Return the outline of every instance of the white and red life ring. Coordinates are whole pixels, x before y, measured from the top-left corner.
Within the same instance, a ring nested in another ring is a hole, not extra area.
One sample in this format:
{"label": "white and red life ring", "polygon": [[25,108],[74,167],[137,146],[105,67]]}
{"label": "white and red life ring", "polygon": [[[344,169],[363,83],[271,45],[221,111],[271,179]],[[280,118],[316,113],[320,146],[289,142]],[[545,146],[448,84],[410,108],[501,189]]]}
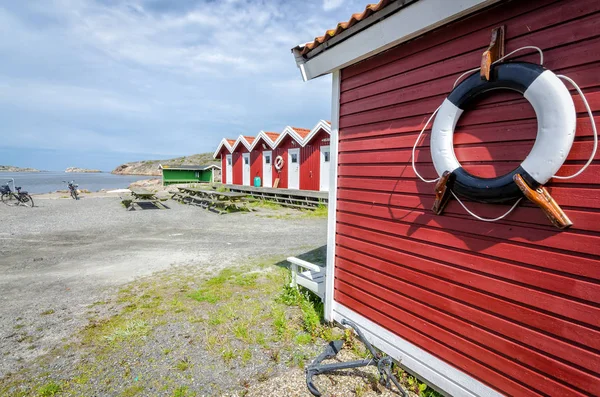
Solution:
{"label": "white and red life ring", "polygon": [[274,163],[274,167],[275,167],[277,171],[281,171],[284,165],[284,161],[283,157],[279,155],[280,156],[277,156]]}
{"label": "white and red life ring", "polygon": [[[439,109],[433,125],[430,148],[433,161],[437,174],[441,177],[447,170],[453,179],[453,191],[460,196],[479,202],[496,203],[506,202],[522,197],[522,192],[512,179],[515,174],[520,174],[530,187],[535,189],[544,184],[560,169],[567,157],[574,141],[576,125],[576,114],[574,104],[568,89],[553,72],[539,65],[525,62],[510,62],[494,66],[489,81],[482,80],[477,71],[454,88]],[[531,151],[518,168],[507,174],[493,178],[482,178],[472,175],[463,169],[454,152],[453,141],[454,130],[458,120],[471,101],[488,91],[501,89],[519,91],[530,103],[536,112],[538,127],[536,140]]]}

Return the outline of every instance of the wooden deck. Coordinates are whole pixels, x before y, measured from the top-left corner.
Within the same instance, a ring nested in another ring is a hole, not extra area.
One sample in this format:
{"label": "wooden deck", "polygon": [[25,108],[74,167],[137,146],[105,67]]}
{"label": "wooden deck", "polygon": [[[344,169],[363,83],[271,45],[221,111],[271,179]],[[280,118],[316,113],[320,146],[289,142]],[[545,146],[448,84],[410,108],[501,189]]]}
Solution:
{"label": "wooden deck", "polygon": [[227,184],[222,185],[234,192],[245,193],[259,199],[274,202],[284,206],[298,208],[313,209],[319,205],[327,205],[328,199],[328,192],[301,190],[273,188],[257,187],[238,185]]}

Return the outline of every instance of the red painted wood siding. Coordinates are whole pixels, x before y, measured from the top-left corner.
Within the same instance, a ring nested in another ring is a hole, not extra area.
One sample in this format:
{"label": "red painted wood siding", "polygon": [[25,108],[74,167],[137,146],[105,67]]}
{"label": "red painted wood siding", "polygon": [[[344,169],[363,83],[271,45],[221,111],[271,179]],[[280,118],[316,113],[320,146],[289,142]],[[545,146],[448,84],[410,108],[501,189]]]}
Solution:
{"label": "red painted wood siding", "polygon": [[262,168],[262,151],[257,148],[250,153],[250,167],[251,165],[250,173],[251,171],[250,178],[250,184],[254,187],[254,178],[258,176],[261,178],[261,186],[262,184],[263,175]]}
{"label": "red painted wood siding", "polygon": [[221,172],[222,170],[221,179],[222,183],[225,184],[227,180],[227,176],[226,178],[227,172],[226,154],[223,150],[221,153]]}
{"label": "red painted wood siding", "polygon": [[300,166],[300,190],[314,190],[318,191],[320,187],[320,146],[329,146],[329,134],[322,130],[316,134],[313,139],[309,142],[301,149],[300,156],[301,165]]}
{"label": "red painted wood siding", "polygon": [[[287,136],[283,140],[273,151],[273,164],[278,156],[282,156],[284,160],[284,166],[279,174],[276,169],[274,169],[273,176],[273,186],[277,177],[279,177],[280,181],[278,187],[281,188],[288,188],[288,148],[298,148],[301,146],[295,141],[291,137]],[[300,183],[302,183],[302,178],[300,175]]]}
{"label": "red painted wood siding", "polygon": [[[487,223],[470,218],[455,200],[450,202],[443,217],[432,214],[433,186],[417,180],[410,166],[411,148],[426,119],[447,96],[455,79],[463,72],[479,65],[480,55],[489,42],[491,28],[505,24],[507,52],[528,44],[543,48],[546,68],[570,76],[581,85],[596,116],[596,123],[600,123],[600,0],[550,1],[552,0],[506,2],[342,70],[337,204],[335,300],[339,302],[505,394],[510,395],[600,395],[600,152],[586,173],[574,179],[549,183],[551,193],[575,224],[566,232],[553,228],[540,210],[526,202],[501,222]],[[526,101],[513,93],[496,93],[483,100],[460,118],[455,139],[457,157],[469,171],[487,178],[515,169],[534,143],[537,126],[534,111]],[[592,148],[591,126],[581,101],[570,86],[578,115],[576,141],[564,167],[558,173],[562,175],[572,174],[587,158]],[[428,137],[420,146],[416,156],[418,169],[426,179],[437,177],[430,158]],[[470,208],[483,216],[494,217],[505,212],[509,206],[468,203]],[[517,59],[538,62],[538,53],[530,52]]]}

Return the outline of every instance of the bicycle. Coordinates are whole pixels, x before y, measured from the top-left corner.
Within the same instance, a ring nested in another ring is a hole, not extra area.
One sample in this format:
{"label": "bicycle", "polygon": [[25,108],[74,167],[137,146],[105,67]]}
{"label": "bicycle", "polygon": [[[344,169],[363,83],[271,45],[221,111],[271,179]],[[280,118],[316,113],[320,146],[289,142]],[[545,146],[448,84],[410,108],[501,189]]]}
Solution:
{"label": "bicycle", "polygon": [[79,200],[78,193],[77,189],[79,185],[78,184],[74,184],[74,181],[66,182],[68,181],[63,181],[63,183],[67,183],[70,193],[71,197],[76,200]]}
{"label": "bicycle", "polygon": [[4,185],[0,186],[0,200],[5,204],[9,206],[23,205],[30,208],[34,206],[34,202],[32,197],[25,191],[21,191],[22,187],[15,187],[14,180],[13,178],[13,187],[16,193],[12,190],[10,188],[9,184],[10,180]]}

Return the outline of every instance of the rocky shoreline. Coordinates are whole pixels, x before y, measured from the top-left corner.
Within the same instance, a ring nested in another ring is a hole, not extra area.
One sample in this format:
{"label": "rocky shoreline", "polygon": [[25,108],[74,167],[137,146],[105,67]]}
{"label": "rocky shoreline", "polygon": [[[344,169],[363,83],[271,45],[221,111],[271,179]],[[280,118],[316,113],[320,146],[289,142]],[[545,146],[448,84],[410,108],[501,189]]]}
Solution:
{"label": "rocky shoreline", "polygon": [[0,172],[40,172],[42,171],[32,168],[24,168],[12,166],[0,165]]}
{"label": "rocky shoreline", "polygon": [[103,171],[94,169],[89,169],[74,167],[70,167],[65,170],[66,173],[100,173]]}

